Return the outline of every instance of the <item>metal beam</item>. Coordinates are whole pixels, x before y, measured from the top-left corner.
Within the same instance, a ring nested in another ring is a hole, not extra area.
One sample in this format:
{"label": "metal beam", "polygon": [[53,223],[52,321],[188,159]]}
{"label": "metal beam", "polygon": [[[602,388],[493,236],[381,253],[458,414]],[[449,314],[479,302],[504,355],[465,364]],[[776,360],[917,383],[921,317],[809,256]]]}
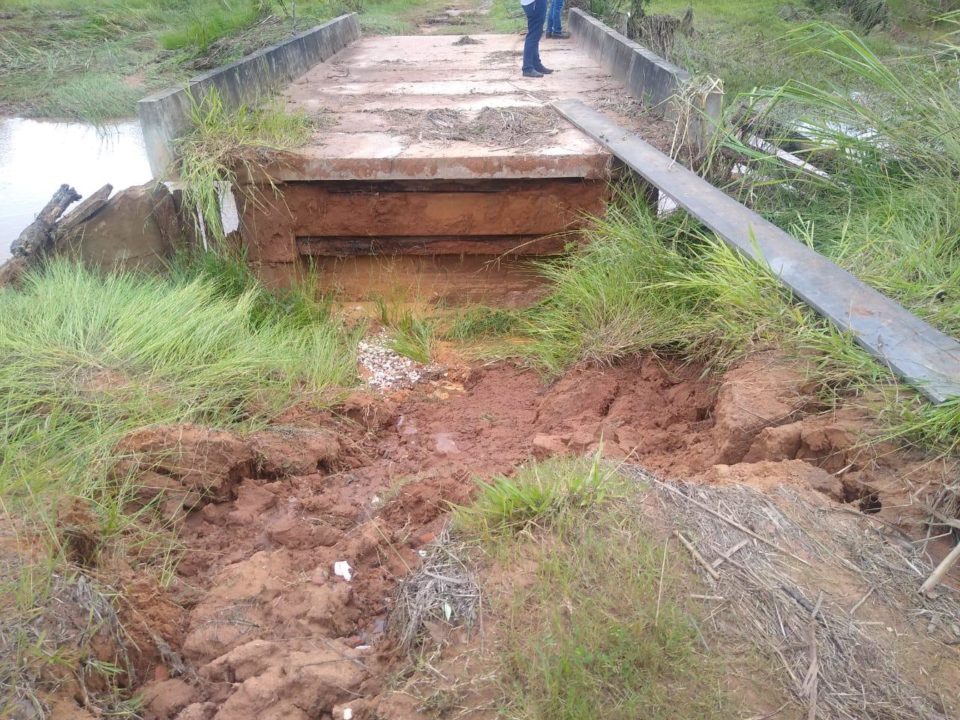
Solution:
{"label": "metal beam", "polygon": [[603,145],[613,154],[742,254],[767,266],[795,296],[829,319],[842,331],[851,333],[859,345],[934,402],[939,403],[960,396],[960,344],[953,338],[941,332],[724,193],[602,114],[575,100],[563,100],[553,103],[557,110],[577,127]]}

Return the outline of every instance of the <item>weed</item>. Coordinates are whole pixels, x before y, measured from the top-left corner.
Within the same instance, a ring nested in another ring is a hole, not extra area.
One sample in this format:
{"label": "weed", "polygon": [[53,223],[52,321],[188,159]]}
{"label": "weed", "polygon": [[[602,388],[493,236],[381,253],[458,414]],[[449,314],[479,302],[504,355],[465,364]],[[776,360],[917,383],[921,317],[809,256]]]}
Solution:
{"label": "weed", "polygon": [[[511,545],[509,556],[535,568],[532,580],[516,584],[506,599],[488,599],[503,624],[498,634],[502,681],[511,703],[509,716],[548,720],[594,717],[600,707],[605,718],[721,718],[720,663],[699,653],[692,608],[685,603],[688,570],[674,553],[664,558],[665,547],[653,537],[635,500],[636,489],[623,484],[618,476],[590,462],[552,461],[524,468],[507,491],[508,482],[501,478],[483,487],[472,517],[486,517],[515,529],[522,526],[513,518],[541,518],[540,529],[499,539]],[[546,493],[553,501],[544,501],[544,493],[522,490],[531,487],[551,487]],[[603,487],[616,489],[614,494],[604,494]]]}
{"label": "weed", "polygon": [[[232,186],[236,176],[236,166],[241,165],[252,168],[251,162],[243,157],[243,150],[282,150],[302,144],[309,138],[313,125],[304,113],[289,114],[277,106],[266,106],[253,109],[243,106],[231,111],[226,108],[218,91],[211,91],[199,102],[195,102],[191,110],[193,130],[176,144],[179,158],[179,176],[183,185],[183,201],[189,207],[198,209],[198,230],[219,249],[225,236],[222,223],[220,194]],[[250,201],[257,202],[259,198],[251,197]]]}
{"label": "weed", "polygon": [[475,306],[459,311],[453,319],[446,333],[448,338],[463,342],[503,336],[517,331],[520,325],[522,315],[519,311],[481,306]]}
{"label": "weed", "polygon": [[229,2],[221,1],[213,3],[191,3],[185,13],[184,23],[161,34],[160,43],[165,49],[172,50],[190,48],[198,52],[204,51],[215,41],[224,36],[250,25],[269,12],[270,3],[263,0],[236,0]]}
{"label": "weed", "polygon": [[520,469],[514,477],[498,476],[487,482],[480,482],[478,495],[470,505],[457,507],[454,514],[455,523],[465,530],[487,536],[516,532],[534,524],[543,525],[570,511],[582,510],[606,499],[613,486],[610,473],[601,468],[599,452],[591,461],[554,459],[541,464],[532,464]]}
{"label": "weed", "polygon": [[391,336],[389,345],[392,350],[419,363],[426,364],[431,361],[432,353],[434,325],[432,321],[420,317],[409,311],[404,311],[390,324],[390,332]]}

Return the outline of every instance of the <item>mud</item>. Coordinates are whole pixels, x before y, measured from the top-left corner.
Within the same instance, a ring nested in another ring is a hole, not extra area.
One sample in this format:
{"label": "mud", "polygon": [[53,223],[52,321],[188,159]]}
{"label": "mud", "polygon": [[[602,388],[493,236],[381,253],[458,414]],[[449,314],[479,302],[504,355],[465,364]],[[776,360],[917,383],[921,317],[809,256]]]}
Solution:
{"label": "mud", "polygon": [[[836,501],[859,503],[865,493],[877,496],[883,518],[908,526],[913,520],[902,509],[889,510],[906,492],[902,477],[933,482],[939,469],[903,453],[885,453],[859,445],[864,422],[854,411],[822,412],[798,369],[774,357],[760,357],[717,379],[702,378],[702,369],[648,356],[608,368],[582,367],[551,384],[531,370],[504,363],[453,371],[391,397],[357,392],[332,413],[297,406],[280,418],[274,428],[245,438],[197,427],[154,428],[133,434],[124,441],[129,460],[123,471],[141,474],[158,511],[178,525],[186,551],[171,587],[162,589],[143,578],[128,582],[126,618],[141,651],[136,663],[149,719],[340,718],[351,704],[363,712],[353,717],[422,717],[385,692],[387,678],[406,662],[385,631],[397,583],[421,561],[418,552],[441,531],[451,503],[469,502],[477,479],[508,472],[532,457],[600,452],[610,459],[627,459],[661,475],[707,483],[742,483],[768,490],[784,484],[817,491]],[[334,573],[334,563],[346,561],[351,569],[350,581]]]}

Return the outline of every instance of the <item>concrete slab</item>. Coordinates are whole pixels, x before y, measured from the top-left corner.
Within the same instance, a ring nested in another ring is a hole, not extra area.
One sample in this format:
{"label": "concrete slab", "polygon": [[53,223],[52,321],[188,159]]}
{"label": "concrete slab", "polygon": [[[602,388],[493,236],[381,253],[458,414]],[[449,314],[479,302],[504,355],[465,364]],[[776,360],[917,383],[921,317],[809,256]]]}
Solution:
{"label": "concrete slab", "polygon": [[712,230],[729,245],[744,255],[766,265],[790,291],[845,332],[851,333],[858,344],[937,404],[960,396],[960,343],[930,325],[738,202],[598,112],[577,101],[569,100],[557,102],[557,108],[570,120],[605,146],[632,169]]}
{"label": "concrete slab", "polygon": [[477,35],[470,44],[460,44],[456,36],[363,37],[327,62],[316,66],[294,81],[282,95],[289,108],[303,110],[318,120],[318,128],[310,145],[279,157],[266,170],[276,182],[294,182],[366,180],[371,181],[577,178],[595,180],[609,177],[612,155],[549,108],[551,101],[572,96],[596,100],[626,93],[588,54],[569,41],[542,43],[542,61],[557,72],[540,80],[521,77],[522,35]]}

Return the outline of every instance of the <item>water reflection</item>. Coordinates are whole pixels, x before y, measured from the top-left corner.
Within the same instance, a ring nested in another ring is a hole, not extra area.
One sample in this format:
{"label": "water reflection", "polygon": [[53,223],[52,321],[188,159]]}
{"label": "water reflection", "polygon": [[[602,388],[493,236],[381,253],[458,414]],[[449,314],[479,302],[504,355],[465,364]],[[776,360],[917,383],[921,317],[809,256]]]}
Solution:
{"label": "water reflection", "polygon": [[139,124],[134,120],[99,129],[85,124],[38,121],[18,118],[0,119],[0,263],[8,257],[10,245],[35,216],[62,183],[71,184],[84,198],[108,182],[117,190],[144,183],[152,177],[146,156]]}

